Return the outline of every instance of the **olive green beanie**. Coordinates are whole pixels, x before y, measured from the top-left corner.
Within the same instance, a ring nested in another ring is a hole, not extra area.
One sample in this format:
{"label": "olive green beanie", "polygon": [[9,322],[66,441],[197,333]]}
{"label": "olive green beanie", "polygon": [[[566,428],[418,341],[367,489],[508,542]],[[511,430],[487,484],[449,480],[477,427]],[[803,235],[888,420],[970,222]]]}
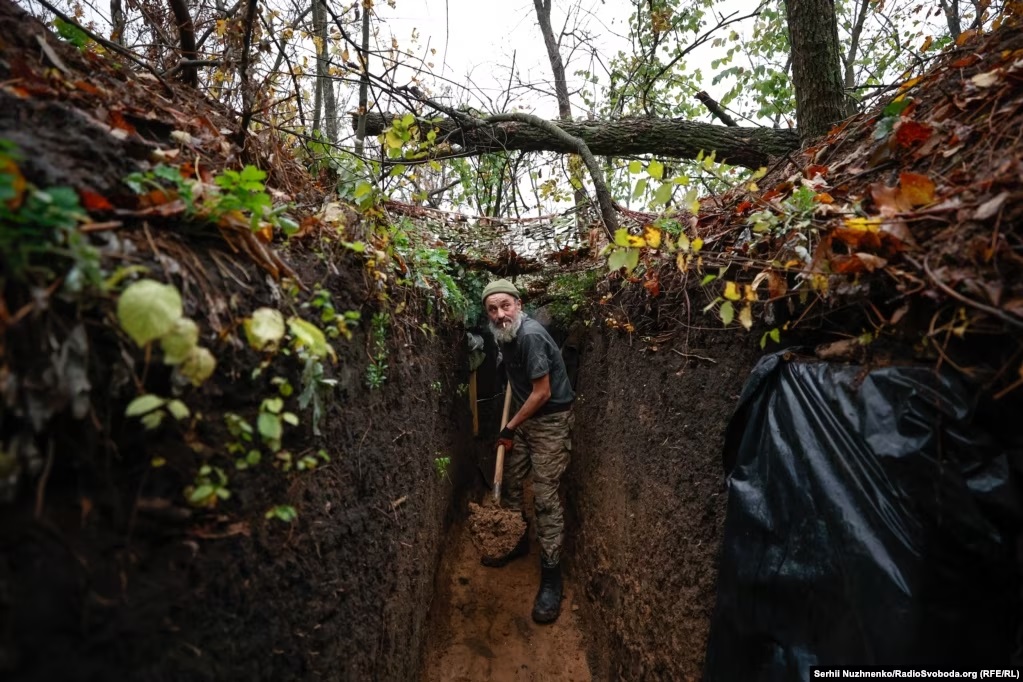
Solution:
{"label": "olive green beanie", "polygon": [[517,299],[521,298],[520,293],[512,283],[505,279],[498,279],[488,284],[484,290],[482,296],[482,302],[485,304],[486,299],[493,294],[502,293],[511,295]]}

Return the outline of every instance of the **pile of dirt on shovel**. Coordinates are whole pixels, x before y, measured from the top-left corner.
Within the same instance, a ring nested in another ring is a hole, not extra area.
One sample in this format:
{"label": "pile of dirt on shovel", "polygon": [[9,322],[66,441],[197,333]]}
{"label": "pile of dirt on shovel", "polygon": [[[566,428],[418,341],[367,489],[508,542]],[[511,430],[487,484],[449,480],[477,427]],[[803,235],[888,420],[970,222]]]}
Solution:
{"label": "pile of dirt on shovel", "polygon": [[505,556],[516,546],[527,530],[527,525],[520,512],[493,506],[487,506],[470,502],[469,507],[470,514],[468,524],[472,541],[484,558],[495,559]]}

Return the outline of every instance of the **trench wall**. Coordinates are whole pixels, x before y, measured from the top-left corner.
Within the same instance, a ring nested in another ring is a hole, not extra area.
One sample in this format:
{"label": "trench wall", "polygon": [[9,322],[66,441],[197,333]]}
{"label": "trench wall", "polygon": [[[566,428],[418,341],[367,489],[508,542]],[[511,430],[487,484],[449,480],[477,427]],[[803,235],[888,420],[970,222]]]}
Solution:
{"label": "trench wall", "polygon": [[721,459],[724,431],[744,382],[760,353],[750,334],[733,331],[692,331],[686,345],[676,343],[677,352],[663,346],[654,351],[623,334],[595,331],[589,333],[579,368],[573,461],[568,474],[567,497],[571,514],[568,557],[571,576],[586,598],[581,600],[594,642],[592,662],[597,679],[658,680],[699,680],[713,605],[726,492]]}

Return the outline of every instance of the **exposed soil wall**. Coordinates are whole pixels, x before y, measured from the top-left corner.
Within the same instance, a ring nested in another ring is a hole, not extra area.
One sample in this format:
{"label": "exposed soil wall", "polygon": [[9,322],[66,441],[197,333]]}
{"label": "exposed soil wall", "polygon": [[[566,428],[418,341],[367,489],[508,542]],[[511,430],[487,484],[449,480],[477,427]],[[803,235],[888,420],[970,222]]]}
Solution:
{"label": "exposed soil wall", "polygon": [[588,597],[581,602],[595,641],[593,666],[598,679],[657,680],[699,680],[710,619],[715,600],[716,569],[726,496],[721,458],[724,431],[742,386],[759,354],[754,335],[731,331],[692,331],[687,346],[661,347],[655,350],[626,334],[591,332],[582,355],[578,383],[577,423],[572,464],[568,474],[567,499],[573,517],[569,530],[571,576]]}
{"label": "exposed soil wall", "polygon": [[[213,511],[188,510],[180,495],[194,469],[194,455],[172,432],[154,440],[133,423],[122,423],[123,402],[103,392],[110,384],[110,366],[92,365],[97,407],[111,409],[109,442],[87,423],[67,421],[67,437],[59,437],[39,519],[35,519],[36,489],[26,485],[0,516],[0,677],[6,680],[351,680],[415,680],[452,491],[469,475],[454,464],[446,476],[438,473],[433,460],[443,456],[458,464],[472,426],[455,387],[465,379],[462,337],[411,303],[404,316],[395,317],[389,335],[387,382],[377,391],[366,387],[368,319],[376,304],[359,292],[357,265],[341,264],[342,276],[325,274],[322,260],[298,254],[293,261],[310,283],[322,280],[341,309],[363,309],[363,324],[351,340],[336,342],[340,357],[332,372],[339,382],[324,418],[322,445],[312,440],[307,420],[284,443],[290,450],[324,446],[333,460],[311,472],[284,474],[269,468],[230,473],[232,497]],[[206,423],[219,424],[225,411],[252,414],[266,394],[248,375],[253,367],[221,348],[221,368],[202,399]],[[292,504],[300,516],[292,525],[263,517],[264,510],[275,504]],[[239,299],[238,316],[248,313],[266,293]],[[231,297],[229,281],[214,281],[218,292]],[[187,302],[187,312],[201,319],[201,306]],[[149,465],[154,455],[169,462],[157,470]],[[434,336],[417,328],[422,321],[434,326]],[[93,350],[109,359],[111,348]],[[91,339],[102,347],[101,333]]]}

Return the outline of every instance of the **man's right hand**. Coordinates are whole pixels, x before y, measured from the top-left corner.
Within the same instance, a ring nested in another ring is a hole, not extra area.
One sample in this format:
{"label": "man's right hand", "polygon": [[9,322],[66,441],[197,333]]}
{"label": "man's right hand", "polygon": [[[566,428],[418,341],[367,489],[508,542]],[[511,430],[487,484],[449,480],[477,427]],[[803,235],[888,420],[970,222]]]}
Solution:
{"label": "man's right hand", "polygon": [[514,445],[514,431],[506,427],[499,434],[496,447],[500,447],[503,446],[506,454],[512,450]]}

